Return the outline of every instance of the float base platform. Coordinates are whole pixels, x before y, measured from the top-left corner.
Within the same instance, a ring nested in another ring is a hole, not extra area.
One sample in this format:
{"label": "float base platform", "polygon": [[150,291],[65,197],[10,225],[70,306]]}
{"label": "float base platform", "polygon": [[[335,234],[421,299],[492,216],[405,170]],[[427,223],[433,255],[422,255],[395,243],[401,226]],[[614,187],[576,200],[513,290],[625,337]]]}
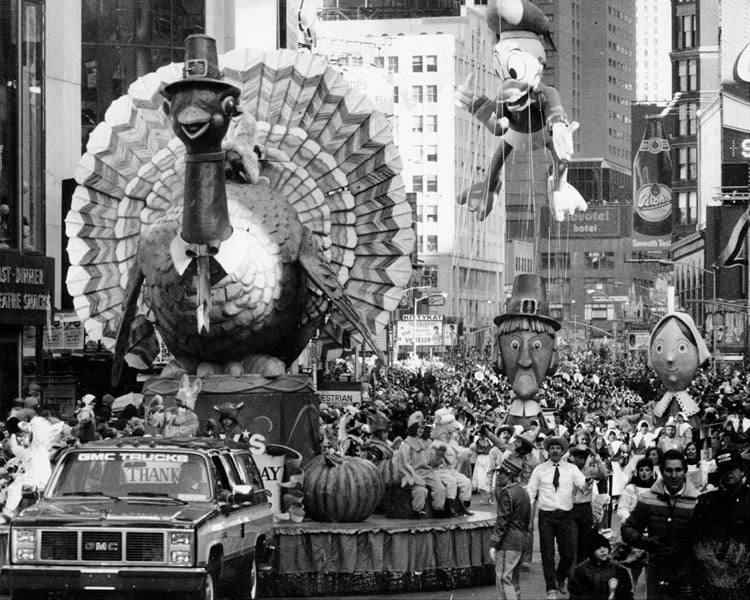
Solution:
{"label": "float base platform", "polygon": [[272,571],[262,574],[263,595],[271,597],[298,597],[398,593],[459,588],[494,584],[494,563],[490,562],[488,551],[496,514],[477,510],[473,516],[444,519],[401,520],[388,518],[375,514],[362,523],[281,522],[275,525],[275,552]]}

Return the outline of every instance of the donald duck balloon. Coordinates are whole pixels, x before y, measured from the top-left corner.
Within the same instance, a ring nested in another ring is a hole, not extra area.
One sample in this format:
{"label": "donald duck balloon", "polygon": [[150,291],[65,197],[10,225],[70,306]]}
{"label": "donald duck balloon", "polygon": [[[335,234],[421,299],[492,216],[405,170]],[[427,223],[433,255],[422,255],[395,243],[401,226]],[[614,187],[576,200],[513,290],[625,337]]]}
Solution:
{"label": "donald duck balloon", "polygon": [[681,312],[672,312],[663,317],[656,325],[651,335],[649,347],[649,364],[657,374],[667,391],[654,407],[654,425],[663,427],[670,417],[674,418],[681,412],[692,427],[698,426],[699,407],[687,390],[698,368],[710,358],[709,351],[692,318],[689,314]]}
{"label": "donald duck balloon", "polygon": [[587,204],[577,190],[567,183],[567,164],[573,153],[572,133],[578,128],[578,123],[568,121],[559,92],[541,81],[546,59],[544,40],[553,47],[549,21],[540,9],[529,0],[491,0],[487,15],[488,26],[496,35],[497,41],[493,53],[494,68],[501,80],[500,93],[493,99],[483,95],[475,96],[474,75],[469,74],[463,85],[458,86],[454,96],[456,105],[470,112],[500,139],[493,156],[487,180],[476,184],[458,197],[458,204],[467,204],[481,221],[489,214],[498,198],[502,186],[501,173],[504,163],[512,153],[530,145],[534,150],[547,146],[553,158],[548,179],[548,198],[553,215],[557,221],[563,221],[564,215],[586,210]]}

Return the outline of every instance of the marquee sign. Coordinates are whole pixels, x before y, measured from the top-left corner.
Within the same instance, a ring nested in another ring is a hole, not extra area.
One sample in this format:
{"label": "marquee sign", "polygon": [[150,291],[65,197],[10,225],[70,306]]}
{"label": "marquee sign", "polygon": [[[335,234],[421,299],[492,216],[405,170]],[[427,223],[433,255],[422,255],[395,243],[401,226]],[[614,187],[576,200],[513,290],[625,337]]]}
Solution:
{"label": "marquee sign", "polygon": [[54,259],[42,256],[0,252],[0,324],[45,324],[51,315],[52,305],[52,296],[54,292]]}

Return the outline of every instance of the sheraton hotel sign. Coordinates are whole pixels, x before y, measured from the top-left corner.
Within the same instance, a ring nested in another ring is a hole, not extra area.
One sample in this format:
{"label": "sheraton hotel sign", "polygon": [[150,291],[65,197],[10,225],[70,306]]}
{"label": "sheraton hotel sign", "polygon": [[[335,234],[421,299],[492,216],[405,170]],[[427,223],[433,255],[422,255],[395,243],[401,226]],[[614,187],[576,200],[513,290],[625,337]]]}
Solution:
{"label": "sheraton hotel sign", "polygon": [[[542,211],[542,232],[547,232],[554,238],[599,237],[621,237],[629,233],[623,230],[622,224],[630,221],[630,207],[626,205],[618,205],[616,206],[605,206],[601,207],[591,206],[584,212],[578,212],[572,215],[567,215],[564,222],[560,223],[554,222],[550,223],[549,211]],[[625,212],[628,218],[623,218]]]}

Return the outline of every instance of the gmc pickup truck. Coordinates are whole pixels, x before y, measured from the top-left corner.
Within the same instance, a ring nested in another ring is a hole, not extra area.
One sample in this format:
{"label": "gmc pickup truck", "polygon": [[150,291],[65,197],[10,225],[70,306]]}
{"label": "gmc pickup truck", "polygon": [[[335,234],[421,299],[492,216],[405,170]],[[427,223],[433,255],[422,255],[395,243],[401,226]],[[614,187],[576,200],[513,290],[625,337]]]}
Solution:
{"label": "gmc pickup truck", "polygon": [[259,472],[247,447],[229,441],[206,438],[127,438],[94,442],[66,451],[58,462],[39,502],[21,512],[10,524],[8,562],[0,570],[0,586],[11,589],[12,599],[35,600],[64,591],[65,597],[186,598],[212,600],[222,593],[241,600],[256,598],[258,569],[270,561],[273,515]]}

